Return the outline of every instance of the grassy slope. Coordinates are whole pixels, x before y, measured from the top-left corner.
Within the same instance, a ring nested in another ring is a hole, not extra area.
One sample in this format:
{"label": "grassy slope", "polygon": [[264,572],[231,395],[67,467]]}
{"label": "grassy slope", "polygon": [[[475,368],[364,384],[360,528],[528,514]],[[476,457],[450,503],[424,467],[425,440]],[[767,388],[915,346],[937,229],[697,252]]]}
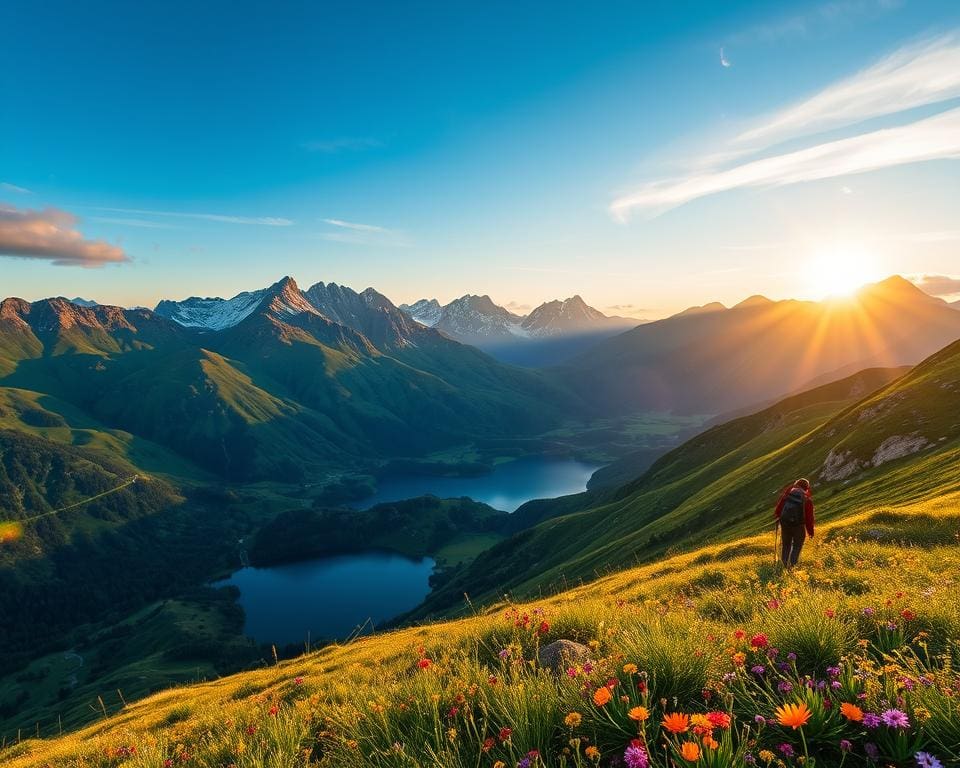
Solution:
{"label": "grassy slope", "polygon": [[[163,692],[128,706],[108,705],[110,718],[61,739],[27,740],[0,754],[7,768],[48,765],[91,768],[119,765],[160,766],[165,757],[187,752],[189,765],[306,766],[312,749],[316,759],[323,747],[332,766],[415,765],[454,767],[491,764],[506,753],[501,745],[488,757],[479,748],[483,735],[463,731],[449,743],[447,709],[465,694],[493,733],[503,725],[512,726],[520,755],[532,746],[542,749],[550,767],[558,765],[557,756],[566,739],[562,718],[571,708],[586,713],[582,731],[604,748],[624,748],[631,725],[621,711],[623,733],[611,736],[603,718],[565,681],[516,670],[508,672],[495,656],[500,648],[511,643],[531,654],[532,634],[514,629],[513,615],[494,609],[480,616],[373,636],[256,671]],[[800,665],[814,665],[852,648],[857,632],[868,637],[876,628],[860,613],[864,606],[876,606],[878,620],[908,607],[918,615],[905,630],[927,630],[939,649],[960,639],[960,613],[952,596],[960,569],[960,558],[954,546],[909,547],[852,541],[846,536],[875,526],[876,511],[828,524],[807,555],[811,570],[786,577],[773,573],[770,535],[746,538],[733,545],[715,545],[613,575],[528,606],[517,606],[518,616],[540,609],[551,626],[539,643],[561,637],[595,641],[601,678],[617,673],[625,660],[659,671],[650,707],[657,708],[655,693],[670,691],[679,695],[678,707],[692,706],[701,686],[716,679],[714,654],[725,655],[712,635],[727,636],[737,627],[766,632],[775,645],[800,651]],[[883,520],[905,537],[926,538],[930,522],[957,531],[960,492],[883,510]],[[391,760],[390,743],[402,740],[421,762]],[[420,650],[438,663],[428,676],[413,669]],[[118,748],[137,746],[137,759],[117,759]],[[827,608],[839,616],[838,630],[822,614]],[[781,602],[776,612],[765,605],[773,595]],[[489,673],[501,678],[494,687],[485,682]]]}
{"label": "grassy slope", "polygon": [[[814,480],[819,519],[824,522],[864,510],[937,496],[960,482],[960,422],[955,411],[960,398],[960,343],[956,343],[921,364],[907,375],[850,406],[850,394],[869,391],[870,372],[790,398],[762,412],[711,429],[661,458],[643,477],[614,493],[586,494],[578,504],[567,498],[558,502],[560,515],[497,545],[432,599],[428,607],[440,611],[459,601],[464,590],[479,599],[500,594],[507,588],[523,596],[667,554],[680,542],[687,548],[753,534],[771,527],[771,511],[782,485],[803,474]],[[867,462],[887,437],[916,434],[930,441],[930,448],[875,468],[863,465],[849,478],[827,482],[820,472],[832,449],[852,460]]]}

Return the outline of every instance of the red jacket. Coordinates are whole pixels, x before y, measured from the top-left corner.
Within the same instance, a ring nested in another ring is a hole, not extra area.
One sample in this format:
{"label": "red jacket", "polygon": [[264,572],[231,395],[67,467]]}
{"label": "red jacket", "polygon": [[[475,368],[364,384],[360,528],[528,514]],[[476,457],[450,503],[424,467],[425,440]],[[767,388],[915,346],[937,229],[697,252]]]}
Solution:
{"label": "red jacket", "polygon": [[[815,510],[811,492],[805,489],[804,521],[806,530],[810,538],[814,537],[814,524],[815,520],[814,515]],[[789,486],[782,494],[777,504],[774,516],[776,520],[780,520],[782,510],[787,498],[788,494],[799,486]]]}

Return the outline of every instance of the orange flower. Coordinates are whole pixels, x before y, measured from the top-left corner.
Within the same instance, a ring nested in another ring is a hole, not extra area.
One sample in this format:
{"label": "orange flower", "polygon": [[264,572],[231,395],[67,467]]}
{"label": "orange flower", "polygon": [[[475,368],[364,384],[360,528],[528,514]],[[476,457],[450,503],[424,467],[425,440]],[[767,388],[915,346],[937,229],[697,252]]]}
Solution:
{"label": "orange flower", "polygon": [[623,672],[627,674],[635,674],[638,670],[637,665],[632,663],[628,663],[623,666]]}
{"label": "orange flower", "polygon": [[847,720],[855,722],[862,722],[864,714],[861,708],[853,704],[844,702],[840,706],[840,712]]}
{"label": "orange flower", "polygon": [[733,654],[732,659],[733,663],[737,666],[744,666],[746,659],[746,654],[742,652],[737,652]]}
{"label": "orange flower", "polygon": [[706,734],[708,735],[703,736],[702,741],[703,745],[708,748],[714,750],[718,749],[720,743],[716,741],[711,734]]}
{"label": "orange flower", "polygon": [[601,687],[596,690],[593,695],[593,701],[596,706],[602,707],[611,701],[612,695],[609,688],[605,687]]}
{"label": "orange flower", "polygon": [[628,713],[629,718],[638,722],[642,722],[648,719],[649,715],[649,711],[644,706],[637,706],[630,709]]}
{"label": "orange flower", "polygon": [[688,715],[681,713],[671,713],[665,715],[662,722],[662,727],[672,733],[677,734],[684,733],[689,729],[690,719]]}
{"label": "orange flower", "polygon": [[775,713],[780,724],[784,726],[796,729],[806,724],[811,717],[811,713],[804,701],[797,704],[786,704],[778,708]]}
{"label": "orange flower", "polygon": [[700,756],[700,747],[694,742],[687,741],[681,747],[681,755],[683,759],[689,762],[696,762]]}

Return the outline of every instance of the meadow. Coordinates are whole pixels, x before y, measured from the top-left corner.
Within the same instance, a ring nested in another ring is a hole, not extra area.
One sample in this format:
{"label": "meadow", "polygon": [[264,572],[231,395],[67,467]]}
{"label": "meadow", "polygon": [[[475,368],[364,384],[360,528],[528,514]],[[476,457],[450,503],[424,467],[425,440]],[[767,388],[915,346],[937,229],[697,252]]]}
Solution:
{"label": "meadow", "polygon": [[[960,676],[957,670],[960,610],[955,600],[960,553],[945,533],[956,535],[959,492],[883,510],[895,538],[879,531],[876,519],[837,521],[819,530],[799,568],[785,573],[774,563],[771,534],[706,547],[638,568],[629,569],[542,600],[521,604],[505,601],[467,618],[366,637],[238,675],[169,690],[127,706],[106,707],[101,721],[57,740],[22,739],[0,752],[5,767],[276,768],[307,765],[448,768],[520,768],[582,766],[788,766],[948,766],[960,761]],[[551,670],[538,663],[538,650],[559,638],[582,643],[589,651]],[[942,529],[937,544],[930,544],[931,521]]]}

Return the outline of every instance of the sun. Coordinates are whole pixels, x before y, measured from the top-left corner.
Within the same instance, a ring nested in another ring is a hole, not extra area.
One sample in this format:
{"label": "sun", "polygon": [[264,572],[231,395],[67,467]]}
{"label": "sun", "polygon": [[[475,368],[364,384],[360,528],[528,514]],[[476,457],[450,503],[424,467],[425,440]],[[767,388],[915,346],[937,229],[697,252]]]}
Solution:
{"label": "sun", "polygon": [[835,243],[815,251],[805,270],[812,294],[825,298],[836,298],[849,297],[866,284],[875,280],[877,273],[876,263],[869,252],[861,244],[851,243]]}

